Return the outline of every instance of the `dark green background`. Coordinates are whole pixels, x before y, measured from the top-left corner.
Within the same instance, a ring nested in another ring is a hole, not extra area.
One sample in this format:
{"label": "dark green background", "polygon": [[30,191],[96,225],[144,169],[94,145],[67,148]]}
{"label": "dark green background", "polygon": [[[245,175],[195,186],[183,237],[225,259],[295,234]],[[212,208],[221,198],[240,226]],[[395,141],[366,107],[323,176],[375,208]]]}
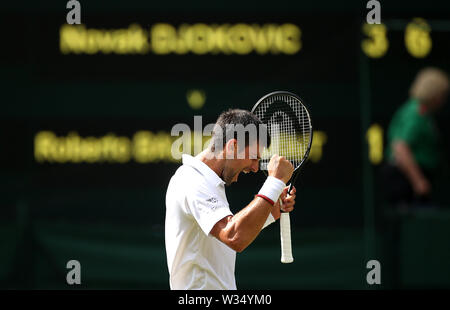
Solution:
{"label": "dark green background", "polygon": [[[60,55],[58,34],[67,14],[64,1],[5,3],[0,24],[3,41],[0,60],[1,97],[0,120],[0,288],[75,289],[66,284],[66,263],[73,258],[79,260],[82,267],[82,288],[147,289],[169,289],[164,244],[164,197],[169,178],[177,168],[177,164],[37,164],[33,158],[33,137],[39,130],[50,130],[62,136],[75,129],[81,136],[103,136],[109,132],[129,136],[138,130],[169,131],[174,124],[181,122],[192,124],[194,115],[203,115],[205,124],[213,121],[221,111],[231,107],[250,109],[264,93],[281,89],[299,94],[310,108],[315,129],[326,132],[328,138],[320,163],[308,162],[298,182],[298,203],[291,217],[295,263],[288,265],[279,263],[279,223],[268,227],[247,250],[237,256],[236,275],[238,288],[282,289],[450,288],[450,221],[446,191],[450,185],[448,168],[444,168],[435,189],[435,200],[444,207],[437,211],[423,211],[401,216],[392,212],[384,203],[379,180],[379,167],[369,164],[365,134],[370,124],[379,123],[385,130],[393,112],[407,97],[409,86],[419,68],[432,64],[450,72],[450,4],[446,2],[423,1],[381,2],[382,20],[388,27],[389,50],[383,58],[375,60],[362,55],[360,44],[364,36],[361,31],[367,12],[364,1],[228,1],[224,4],[207,1],[82,1],[82,21],[87,27],[124,28],[135,22],[146,28],[159,21],[177,25],[183,23],[293,23],[301,27],[303,48],[297,55],[152,55]],[[425,59],[416,59],[409,55],[404,46],[404,27],[414,17],[426,18],[432,29],[433,49]],[[236,212],[251,200],[263,182],[263,174],[244,176],[226,191],[232,210]],[[374,287],[366,284],[366,262],[372,259],[380,260],[382,268],[382,286]],[[193,111],[186,102],[186,91],[201,88],[207,95],[205,107]],[[447,153],[450,134],[448,105],[437,117]]]}

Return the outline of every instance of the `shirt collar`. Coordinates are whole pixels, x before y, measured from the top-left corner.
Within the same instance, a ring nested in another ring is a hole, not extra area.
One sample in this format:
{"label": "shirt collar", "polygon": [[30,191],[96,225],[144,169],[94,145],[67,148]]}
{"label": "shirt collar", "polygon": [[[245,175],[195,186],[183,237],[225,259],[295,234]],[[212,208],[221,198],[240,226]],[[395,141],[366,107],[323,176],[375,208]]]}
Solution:
{"label": "shirt collar", "polygon": [[207,178],[208,181],[212,182],[215,186],[224,185],[225,183],[210,167],[203,162],[192,156],[187,154],[182,154],[182,160],[183,164],[190,166],[194,168]]}

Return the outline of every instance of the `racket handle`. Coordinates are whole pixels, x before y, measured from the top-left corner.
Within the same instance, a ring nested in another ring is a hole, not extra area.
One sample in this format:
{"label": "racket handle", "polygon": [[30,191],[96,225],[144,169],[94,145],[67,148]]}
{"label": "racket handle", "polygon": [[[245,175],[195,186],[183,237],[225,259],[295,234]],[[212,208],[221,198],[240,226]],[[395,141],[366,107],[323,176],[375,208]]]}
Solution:
{"label": "racket handle", "polygon": [[[292,263],[294,259],[293,260],[291,241],[290,216],[288,212],[282,212],[280,218],[280,226],[281,248],[281,262],[284,263]],[[280,204],[282,204],[281,199],[280,200]]]}

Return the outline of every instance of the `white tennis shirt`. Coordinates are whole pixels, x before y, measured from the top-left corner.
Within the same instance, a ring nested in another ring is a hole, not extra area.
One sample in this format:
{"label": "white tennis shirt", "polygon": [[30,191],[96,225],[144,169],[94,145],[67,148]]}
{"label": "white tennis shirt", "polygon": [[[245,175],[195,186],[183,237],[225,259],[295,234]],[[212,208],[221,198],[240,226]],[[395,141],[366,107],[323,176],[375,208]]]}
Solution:
{"label": "white tennis shirt", "polygon": [[166,197],[165,242],[168,268],[170,276],[170,289],[236,289],[235,274],[234,276],[236,252],[210,234],[211,230],[216,223],[228,215],[232,215],[225,193],[225,182],[211,169],[203,162],[189,155],[182,155],[183,165],[179,168],[171,179],[167,190]]}

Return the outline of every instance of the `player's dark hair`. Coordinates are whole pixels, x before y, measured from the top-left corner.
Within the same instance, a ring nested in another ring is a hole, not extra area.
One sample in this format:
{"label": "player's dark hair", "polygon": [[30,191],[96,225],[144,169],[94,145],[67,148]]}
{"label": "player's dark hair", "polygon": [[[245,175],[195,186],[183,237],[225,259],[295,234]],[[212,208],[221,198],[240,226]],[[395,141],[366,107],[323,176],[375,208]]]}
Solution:
{"label": "player's dark hair", "polygon": [[[240,109],[230,109],[220,114],[215,124],[212,135],[212,139],[211,150],[214,151],[218,145],[221,145],[222,149],[229,140],[234,139],[239,139],[239,135],[244,136],[245,146],[246,147],[258,141],[263,143],[262,147],[268,147],[270,144],[270,137],[266,125],[262,123],[258,117],[249,111]],[[256,135],[252,134],[252,132],[247,129],[254,125],[256,129]]]}

